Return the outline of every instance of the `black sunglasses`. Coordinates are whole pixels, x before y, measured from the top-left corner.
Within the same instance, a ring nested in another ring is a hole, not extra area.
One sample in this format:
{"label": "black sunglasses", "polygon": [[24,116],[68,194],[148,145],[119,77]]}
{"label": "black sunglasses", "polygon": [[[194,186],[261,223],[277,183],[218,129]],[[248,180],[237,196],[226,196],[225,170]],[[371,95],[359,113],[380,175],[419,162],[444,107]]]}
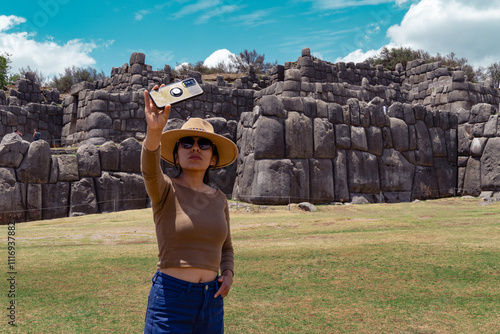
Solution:
{"label": "black sunglasses", "polygon": [[198,147],[202,150],[206,150],[210,149],[213,145],[213,143],[208,139],[202,137],[195,140],[195,138],[191,137],[184,137],[179,140],[180,147],[181,146],[185,149],[191,149],[196,141],[198,143]]}

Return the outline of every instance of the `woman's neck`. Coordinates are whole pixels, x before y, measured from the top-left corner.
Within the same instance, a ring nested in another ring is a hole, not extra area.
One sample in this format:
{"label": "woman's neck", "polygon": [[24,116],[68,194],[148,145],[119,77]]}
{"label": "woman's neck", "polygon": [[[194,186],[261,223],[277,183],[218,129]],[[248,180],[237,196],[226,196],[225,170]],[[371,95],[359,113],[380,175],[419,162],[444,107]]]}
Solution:
{"label": "woman's neck", "polygon": [[175,178],[176,182],[181,185],[192,189],[199,192],[211,192],[212,188],[207,185],[208,184],[203,183],[204,173],[194,172],[183,170],[179,176]]}

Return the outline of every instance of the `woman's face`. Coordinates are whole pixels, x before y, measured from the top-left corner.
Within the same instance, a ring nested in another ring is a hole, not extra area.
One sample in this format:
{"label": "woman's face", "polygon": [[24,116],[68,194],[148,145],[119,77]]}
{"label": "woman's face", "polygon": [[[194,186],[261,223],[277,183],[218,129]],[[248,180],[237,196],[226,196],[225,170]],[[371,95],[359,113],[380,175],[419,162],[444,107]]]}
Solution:
{"label": "woman's face", "polygon": [[201,137],[183,137],[179,141],[176,160],[178,161],[183,170],[201,171],[205,172],[210,166],[214,166],[216,162],[216,158],[213,154],[213,148],[212,144],[208,139]]}

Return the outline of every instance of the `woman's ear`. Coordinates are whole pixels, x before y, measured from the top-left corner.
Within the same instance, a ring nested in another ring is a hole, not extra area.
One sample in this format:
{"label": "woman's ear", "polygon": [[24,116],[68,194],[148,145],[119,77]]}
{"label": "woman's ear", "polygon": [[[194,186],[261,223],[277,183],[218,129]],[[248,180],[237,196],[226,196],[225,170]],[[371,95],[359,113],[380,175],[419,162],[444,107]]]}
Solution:
{"label": "woman's ear", "polygon": [[217,156],[212,154],[212,156],[210,162],[210,167],[214,168],[217,162]]}

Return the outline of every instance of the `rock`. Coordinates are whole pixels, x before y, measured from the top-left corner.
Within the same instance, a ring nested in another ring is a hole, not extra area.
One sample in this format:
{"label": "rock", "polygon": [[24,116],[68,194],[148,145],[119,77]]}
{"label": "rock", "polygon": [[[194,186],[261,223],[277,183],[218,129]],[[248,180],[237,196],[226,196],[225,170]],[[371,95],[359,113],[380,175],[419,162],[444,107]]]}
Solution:
{"label": "rock", "polygon": [[283,158],[285,157],[285,145],[284,124],[282,119],[273,117],[260,116],[255,125],[254,135],[255,159],[258,160],[262,159]]}
{"label": "rock", "polygon": [[449,197],[456,195],[458,172],[457,163],[448,161],[446,158],[435,158],[434,166],[436,173],[437,184],[440,198]]}
{"label": "rock", "polygon": [[415,126],[417,139],[417,150],[415,153],[416,164],[422,166],[433,166],[433,159],[432,142],[430,138],[429,132],[424,122],[418,119]]}
{"label": "rock", "polygon": [[300,202],[297,207],[303,211],[312,212],[317,210],[317,208],[312,204],[308,202]]}
{"label": "rock", "polygon": [[289,203],[290,185],[292,164],[290,160],[286,159],[279,160],[255,160],[254,175],[252,187],[252,192],[248,202],[258,204],[274,204],[281,205]]}
{"label": "rock", "polygon": [[25,189],[22,184],[17,182],[14,169],[10,168],[0,168],[0,220],[0,225],[8,224],[10,222],[20,222],[25,220],[24,213],[25,215],[24,198]]}
{"label": "rock", "polygon": [[121,142],[119,149],[120,155],[120,166],[119,170],[123,172],[135,172],[140,173],[140,158],[142,146],[135,138],[129,138]]}
{"label": "rock", "polygon": [[338,150],[337,155],[333,161],[334,169],[334,181],[335,189],[334,187],[335,197],[335,201],[344,203],[349,201],[350,197],[348,180],[347,165],[346,151]]}
{"label": "rock", "polygon": [[[394,149],[401,152],[407,151],[409,148],[409,134],[408,125],[402,120],[398,118],[390,117],[390,123],[391,135]],[[397,105],[396,103],[392,106]],[[401,110],[402,113],[402,107]]]}
{"label": "rock", "polygon": [[139,64],[144,65],[146,56],[144,53],[134,52],[133,52],[130,57],[129,64],[131,65],[135,64]]}
{"label": "rock", "polygon": [[481,190],[500,190],[500,137],[495,138],[490,138],[485,146],[484,151],[480,160],[481,171]]}
{"label": "rock", "polygon": [[350,126],[345,124],[335,124],[335,141],[337,149],[350,149],[351,147],[351,141]]}
{"label": "rock", "polygon": [[[87,119],[87,124],[86,122],[87,128],[88,130],[97,129],[112,129],[113,122],[110,116],[103,112],[92,112],[90,116]],[[97,101],[101,101],[104,103],[107,101],[99,100],[95,100],[92,102],[96,105]],[[100,109],[108,110],[106,106],[105,106]]]}
{"label": "rock", "polygon": [[481,163],[479,158],[474,157],[470,157],[468,161],[465,173],[463,188],[463,194],[467,195],[478,196],[481,192]]}
{"label": "rock", "polygon": [[71,183],[69,217],[98,213],[97,206],[96,197],[93,179],[91,178],[83,178],[78,181]]}
{"label": "rock", "polygon": [[313,130],[314,137],[314,158],[334,158],[336,153],[335,138],[334,128],[332,123],[325,118],[314,118],[314,132]]}
{"label": "rock", "polygon": [[473,124],[478,123],[483,123],[487,122],[490,118],[490,116],[496,113],[496,111],[495,107],[490,104],[484,103],[481,103],[474,105],[471,110],[470,118],[469,123]]}
{"label": "rock", "polygon": [[310,191],[310,200],[314,203],[325,203],[333,201],[335,197],[334,190],[334,178],[332,162],[330,159],[309,159]]}
{"label": "rock", "polygon": [[27,196],[26,200],[27,206],[27,212],[26,219],[27,221],[40,220],[42,219],[42,184],[27,184]]}
{"label": "rock", "polygon": [[68,216],[68,203],[70,184],[69,182],[60,182],[53,184],[42,184],[42,215],[43,219],[52,219],[66,217]]}
{"label": "rock", "polygon": [[297,159],[312,158],[313,150],[313,133],[312,120],[303,114],[300,114],[296,112],[289,112],[288,117],[285,121],[286,158]]}
{"label": "rock", "polygon": [[58,181],[68,182],[72,181],[76,181],[79,179],[79,175],[78,160],[76,155],[59,155],[57,157],[59,173],[58,176]]}
{"label": "rock", "polygon": [[281,99],[274,95],[266,95],[261,98],[259,106],[260,106],[261,114],[264,116],[274,116],[282,118],[286,118],[286,113]]}
{"label": "rock", "polygon": [[386,149],[378,162],[378,166],[380,175],[380,187],[383,192],[411,192],[415,170],[415,166],[408,162],[401,153],[393,149]]}
{"label": "rock", "polygon": [[368,152],[377,156],[381,156],[383,152],[384,148],[383,140],[382,131],[381,129],[377,127],[372,126],[365,129],[366,135],[366,139],[368,147]]}
{"label": "rock", "polygon": [[5,135],[0,143],[0,167],[18,168],[20,165],[30,145],[27,141],[23,140],[20,136],[15,133],[11,133],[6,135]]}
{"label": "rock", "polygon": [[431,199],[438,198],[439,194],[439,189],[438,191],[435,169],[431,167],[420,166],[416,166],[415,173],[412,190],[412,200],[419,199],[421,200],[426,199]]}
{"label": "rock", "polygon": [[440,128],[430,128],[429,131],[429,136],[431,141],[432,147],[433,156],[436,157],[447,157],[447,148],[445,139],[445,135],[444,131]]}
{"label": "rock", "polygon": [[351,126],[350,132],[351,134],[351,149],[353,150],[364,151],[364,152],[368,151],[368,146],[366,133],[364,127],[356,126]]}
{"label": "rock", "polygon": [[25,157],[16,172],[18,181],[24,183],[46,183],[49,181],[51,158],[50,146],[44,139],[31,143]]}
{"label": "rock", "polygon": [[99,212],[110,212],[146,208],[148,201],[147,192],[146,192],[143,179],[141,175],[133,173],[117,173],[103,172],[102,176],[98,178],[95,178],[95,182]]}
{"label": "rock", "polygon": [[94,145],[90,144],[84,144],[78,148],[77,152],[78,168],[80,178],[85,177],[95,177],[101,175],[101,169],[98,149]]}
{"label": "rock", "polygon": [[119,163],[120,153],[118,146],[112,141],[106,141],[103,145],[99,147],[99,155],[101,166],[102,171],[118,171],[119,167]]}
{"label": "rock", "polygon": [[353,151],[349,151],[346,153],[347,161],[347,165],[349,189],[351,193],[364,193],[371,194],[380,192],[378,165],[376,156],[366,152]]}

